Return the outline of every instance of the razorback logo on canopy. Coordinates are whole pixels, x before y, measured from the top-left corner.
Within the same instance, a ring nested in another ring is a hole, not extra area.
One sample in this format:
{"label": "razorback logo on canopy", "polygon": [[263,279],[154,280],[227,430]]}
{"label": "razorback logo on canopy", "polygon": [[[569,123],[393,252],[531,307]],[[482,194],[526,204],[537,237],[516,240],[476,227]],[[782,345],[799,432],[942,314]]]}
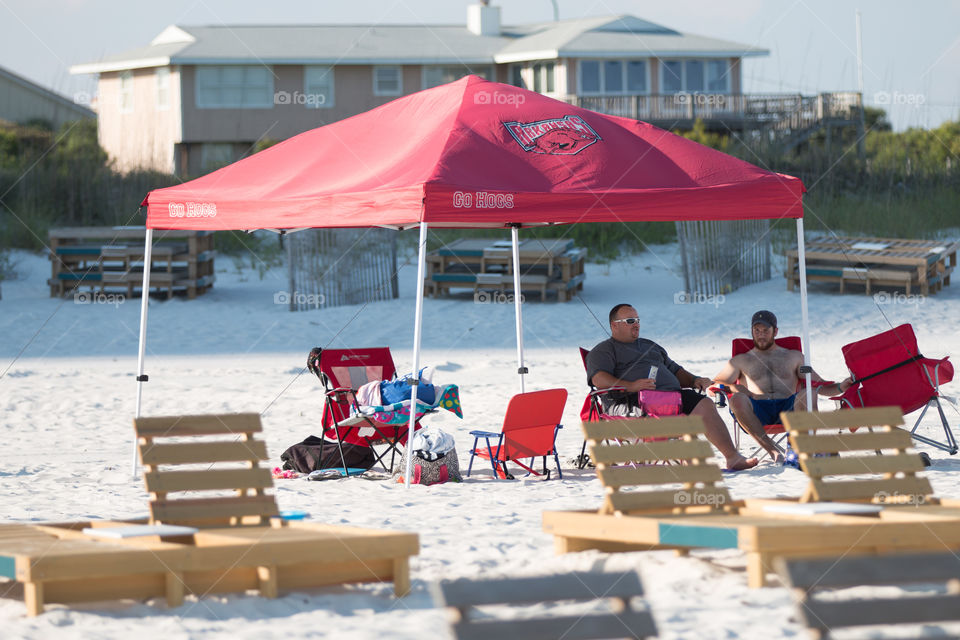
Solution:
{"label": "razorback logo on canopy", "polygon": [[561,118],[551,119],[528,123],[514,122],[503,123],[511,135],[525,151],[544,154],[563,155],[574,155],[602,139],[580,116],[568,115]]}

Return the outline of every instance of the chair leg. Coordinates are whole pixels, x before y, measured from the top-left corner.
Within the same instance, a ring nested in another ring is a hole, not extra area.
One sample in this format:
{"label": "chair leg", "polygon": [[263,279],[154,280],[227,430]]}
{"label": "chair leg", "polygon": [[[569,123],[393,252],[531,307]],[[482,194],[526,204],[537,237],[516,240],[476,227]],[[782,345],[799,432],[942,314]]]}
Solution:
{"label": "chair leg", "polygon": [[588,456],[586,454],[586,440],[584,440],[582,446],[580,455],[577,459],[577,468],[580,470],[584,469],[587,465],[589,460]]}
{"label": "chair leg", "polygon": [[556,448],[554,448],[553,453],[558,473],[558,479],[562,479],[562,471],[560,465],[559,459],[558,452]]}

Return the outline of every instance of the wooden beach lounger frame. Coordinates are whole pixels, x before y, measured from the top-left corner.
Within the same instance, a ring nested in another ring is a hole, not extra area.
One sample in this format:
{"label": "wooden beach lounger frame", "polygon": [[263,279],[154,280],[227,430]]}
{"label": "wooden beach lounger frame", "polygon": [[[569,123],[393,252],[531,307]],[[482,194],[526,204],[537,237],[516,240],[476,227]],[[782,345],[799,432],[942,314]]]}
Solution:
{"label": "wooden beach lounger frame", "polygon": [[[748,584],[753,588],[764,585],[774,557],[832,553],[876,553],[892,551],[960,548],[960,527],[954,517],[928,518],[900,510],[892,520],[886,520],[886,510],[866,515],[792,512],[773,500],[733,501],[721,485],[721,470],[706,460],[713,455],[709,444],[699,436],[706,434],[701,418],[682,417],[653,420],[620,420],[582,424],[599,477],[607,490],[600,511],[543,512],[543,530],[554,535],[556,552],[563,553],[592,549],[604,551],[630,551],[664,549],[738,548],[747,555]],[[680,439],[620,446],[603,443],[607,439],[635,439],[654,436]],[[686,464],[666,467],[644,465],[650,461],[667,458],[684,460]],[[644,491],[622,491],[629,487],[649,489]],[[663,484],[672,484],[674,488],[663,490]]]}
{"label": "wooden beach lounger frame", "polygon": [[[281,520],[273,495],[265,493],[272,485],[271,473],[257,464],[267,458],[264,444],[253,436],[262,430],[257,413],[143,418],[135,420],[147,487],[151,493],[150,520],[76,522],[40,525],[14,524],[0,526],[0,576],[22,583],[28,616],[41,614],[46,603],[71,603],[131,598],[165,597],[170,607],[182,604],[186,592],[198,595],[256,590],[262,597],[276,597],[279,591],[354,582],[393,581],[396,596],[405,595],[410,589],[409,558],[420,550],[416,533],[394,532]],[[103,532],[132,525],[157,527],[151,535],[110,539],[83,533],[89,527]],[[170,492],[222,490],[220,496],[171,500]],[[194,436],[229,436],[228,442],[186,442]],[[175,525],[190,525],[196,532],[183,533]],[[192,471],[170,470],[179,465],[193,465]],[[181,440],[175,443],[157,442],[170,436]],[[233,469],[215,468],[221,463],[233,463]]]}

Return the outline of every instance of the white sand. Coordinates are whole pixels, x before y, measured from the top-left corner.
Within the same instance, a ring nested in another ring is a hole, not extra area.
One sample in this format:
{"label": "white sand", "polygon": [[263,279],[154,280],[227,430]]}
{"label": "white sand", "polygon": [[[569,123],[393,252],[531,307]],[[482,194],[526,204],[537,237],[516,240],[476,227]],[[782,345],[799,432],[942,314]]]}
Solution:
{"label": "white sand", "polygon": [[[682,559],[669,552],[606,554],[594,552],[554,556],[552,539],[540,530],[543,509],[591,509],[599,505],[601,490],[592,470],[576,471],[570,461],[580,450],[579,410],[587,387],[576,347],[591,346],[605,337],[606,313],[615,302],[633,302],[647,324],[641,334],[662,343],[674,359],[699,375],[714,375],[727,357],[731,338],[748,335],[750,313],[767,307],[779,315],[782,335],[799,334],[799,294],[786,292],[782,276],[727,295],[722,304],[674,305],[674,294],[682,289],[676,246],[666,246],[610,266],[590,265],[582,302],[525,304],[528,389],[564,387],[570,392],[559,442],[564,480],[494,481],[483,467],[464,483],[422,488],[356,479],[312,483],[299,480],[277,480],[280,508],[307,510],[315,521],[419,532],[422,550],[412,563],[413,593],[405,599],[393,599],[390,585],[359,585],[285,594],[273,601],[242,594],[194,599],[170,611],[161,600],[66,607],[53,605],[39,618],[26,618],[22,600],[0,598],[0,636],[31,638],[211,638],[229,634],[233,638],[336,636],[359,638],[446,637],[445,616],[433,607],[427,584],[442,578],[537,574],[579,569],[639,568],[663,638],[795,637],[800,632],[788,592],[783,588],[747,589],[744,557],[735,551],[700,551]],[[48,260],[17,252],[19,280],[4,283],[0,305],[0,442],[0,501],[4,523],[145,516],[146,493],[131,471],[139,301],[83,305],[47,298]],[[400,300],[293,314],[273,302],[273,293],[287,289],[284,271],[237,270],[221,257],[215,290],[195,301],[151,302],[144,414],[261,411],[268,445],[276,465],[281,451],[319,429],[322,398],[318,381],[301,370],[310,347],[390,346],[399,369],[411,366],[415,266],[402,269]],[[498,429],[509,396],[517,392],[513,305],[477,304],[466,298],[426,300],[422,363],[438,366],[438,381],[460,384],[465,420],[446,414],[426,420],[454,433],[465,469],[471,429]],[[930,298],[879,304],[870,296],[815,289],[809,297],[814,368],[827,378],[845,377],[840,346],[906,322],[913,323],[926,356],[960,355],[960,287],[955,284]],[[759,469],[725,478],[735,498],[800,494],[805,483],[802,473],[764,463]],[[960,459],[921,446],[935,461],[927,473],[939,495],[960,498]],[[940,423],[928,414],[921,429],[936,436]],[[953,427],[960,422],[957,410],[946,406]],[[960,396],[960,383],[952,382],[944,392]]]}

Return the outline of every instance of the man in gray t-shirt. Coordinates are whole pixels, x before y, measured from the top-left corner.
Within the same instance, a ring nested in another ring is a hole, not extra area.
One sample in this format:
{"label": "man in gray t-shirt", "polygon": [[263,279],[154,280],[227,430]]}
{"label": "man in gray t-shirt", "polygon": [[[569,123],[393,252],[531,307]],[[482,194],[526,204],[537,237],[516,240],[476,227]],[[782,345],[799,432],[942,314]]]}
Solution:
{"label": "man in gray t-shirt", "polygon": [[609,313],[611,337],[595,346],[587,356],[588,382],[597,388],[622,387],[626,391],[618,398],[603,401],[605,411],[613,415],[639,415],[636,398],[639,391],[649,389],[681,392],[681,412],[687,415],[698,415],[704,420],[707,439],[723,454],[728,469],[741,470],[756,466],[757,458],[746,459],[735,448],[728,431],[713,402],[694,389],[702,391],[712,383],[711,379],[695,376],[670,359],[664,348],[652,341],[639,337],[640,321],[636,309],[627,304],[618,304]]}

